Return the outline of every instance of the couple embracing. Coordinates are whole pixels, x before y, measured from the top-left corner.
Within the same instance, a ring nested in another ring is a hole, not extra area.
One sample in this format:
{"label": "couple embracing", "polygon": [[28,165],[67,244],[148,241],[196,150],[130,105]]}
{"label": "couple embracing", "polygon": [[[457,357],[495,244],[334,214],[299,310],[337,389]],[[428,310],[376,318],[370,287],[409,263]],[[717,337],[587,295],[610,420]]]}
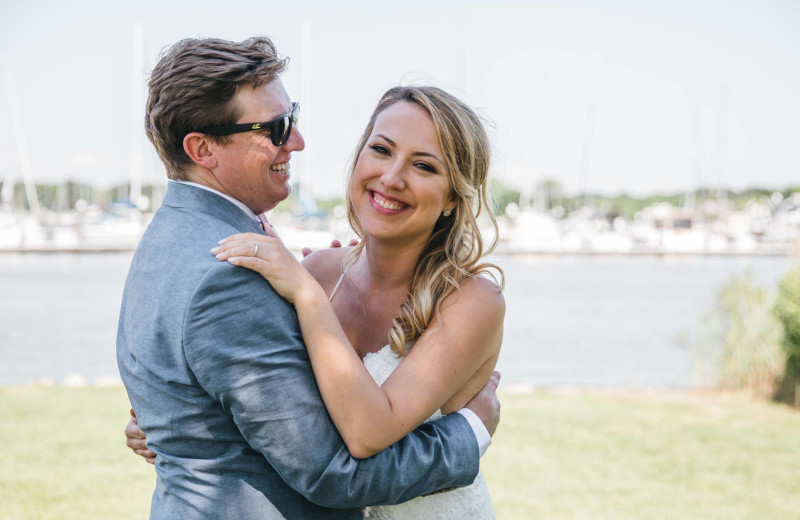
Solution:
{"label": "couple embracing", "polygon": [[157,479],[151,507],[151,519],[494,518],[491,500],[478,466],[500,419],[495,367],[501,343],[505,304],[497,283],[482,275],[503,272],[482,258],[493,248],[484,246],[476,219],[481,209],[491,216],[486,197],[490,146],[480,118],[460,100],[434,87],[395,87],[383,95],[360,140],[350,172],[346,196],[349,221],[360,240],[358,245],[317,251],[298,263],[263,216],[289,195],[290,157],[306,147],[297,123],[298,110],[278,78],[286,66],[269,39],[260,37],[237,43],[214,39],[183,40],[169,49],[151,72],[145,130],[165,165],[170,180],[165,197],[134,255],[124,291],[117,341],[118,366],[138,421],[125,430],[136,452],[155,459]]}

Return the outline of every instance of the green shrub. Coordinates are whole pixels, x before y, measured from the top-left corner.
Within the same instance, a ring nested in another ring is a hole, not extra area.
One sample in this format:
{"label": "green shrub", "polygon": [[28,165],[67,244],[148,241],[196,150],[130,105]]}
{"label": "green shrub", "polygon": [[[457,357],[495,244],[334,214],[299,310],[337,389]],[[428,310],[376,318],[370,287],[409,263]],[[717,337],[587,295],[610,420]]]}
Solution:
{"label": "green shrub", "polygon": [[784,372],[785,358],[781,349],[781,326],[772,310],[773,302],[767,290],[756,283],[751,270],[741,275],[734,276],[722,286],[717,294],[716,307],[708,326],[712,327],[712,336],[718,360],[717,383],[720,388],[731,390],[749,390],[762,397],[770,398],[774,396]]}
{"label": "green shrub", "polygon": [[784,376],[778,391],[778,399],[800,408],[800,265],[786,274],[781,280],[778,287],[778,292],[774,306],[774,312],[782,325],[783,331],[782,345],[785,356],[785,363],[786,367]]}

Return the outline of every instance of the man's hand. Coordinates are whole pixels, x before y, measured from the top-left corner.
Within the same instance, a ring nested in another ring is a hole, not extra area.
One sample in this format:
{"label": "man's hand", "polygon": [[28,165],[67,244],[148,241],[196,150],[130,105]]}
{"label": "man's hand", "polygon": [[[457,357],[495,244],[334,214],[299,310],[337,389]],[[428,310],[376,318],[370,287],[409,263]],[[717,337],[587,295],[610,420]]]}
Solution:
{"label": "man's hand", "polygon": [[146,443],[146,438],[144,432],[138,427],[138,423],[133,409],[130,410],[131,418],[125,429],[126,445],[136,454],[144,458],[149,464],[154,464],[156,454],[148,449]]}
{"label": "man's hand", "polygon": [[486,427],[490,435],[493,436],[500,420],[500,410],[501,406],[496,393],[500,378],[500,372],[494,371],[486,385],[467,403],[465,407],[473,411],[481,420]]}
{"label": "man's hand", "polygon": [[[343,246],[340,241],[334,239],[331,243],[330,248],[338,248]],[[304,247],[301,251],[304,258],[314,251],[308,247]],[[348,244],[348,246],[354,246],[358,244],[358,240],[352,239]]]}

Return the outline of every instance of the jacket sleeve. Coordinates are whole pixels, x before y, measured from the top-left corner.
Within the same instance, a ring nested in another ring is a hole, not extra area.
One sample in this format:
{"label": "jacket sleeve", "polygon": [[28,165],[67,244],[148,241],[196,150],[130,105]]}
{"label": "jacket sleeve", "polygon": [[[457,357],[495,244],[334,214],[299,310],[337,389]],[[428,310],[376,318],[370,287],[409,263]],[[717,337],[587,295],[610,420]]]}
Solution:
{"label": "jacket sleeve", "polygon": [[199,383],[231,416],[248,444],[263,455],[289,485],[312,502],[329,507],[339,508],[398,503],[445,488],[459,487],[472,483],[478,471],[479,459],[477,442],[466,420],[458,413],[423,425],[393,446],[367,459],[356,459],[351,456],[326,411],[317,387],[293,307],[274,292],[269,284],[255,272],[220,262],[200,281],[187,309],[184,325],[184,348],[188,362]]}

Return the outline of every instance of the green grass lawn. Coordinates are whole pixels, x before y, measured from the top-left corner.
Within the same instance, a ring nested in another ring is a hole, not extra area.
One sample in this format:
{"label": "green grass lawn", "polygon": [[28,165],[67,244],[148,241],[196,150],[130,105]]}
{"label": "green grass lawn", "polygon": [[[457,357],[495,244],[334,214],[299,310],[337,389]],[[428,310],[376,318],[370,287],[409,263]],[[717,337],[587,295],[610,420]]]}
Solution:
{"label": "green grass lawn", "polygon": [[[493,495],[498,519],[674,519],[777,520],[800,519],[800,413],[785,407],[737,396],[666,393],[622,394],[592,392],[567,395],[540,393],[520,395],[502,394],[503,420],[482,466]],[[52,387],[0,387],[0,443],[8,456],[0,466],[0,519],[146,519],[154,480],[153,468],[128,452],[122,431],[127,420],[128,401],[122,388],[71,389]]]}

